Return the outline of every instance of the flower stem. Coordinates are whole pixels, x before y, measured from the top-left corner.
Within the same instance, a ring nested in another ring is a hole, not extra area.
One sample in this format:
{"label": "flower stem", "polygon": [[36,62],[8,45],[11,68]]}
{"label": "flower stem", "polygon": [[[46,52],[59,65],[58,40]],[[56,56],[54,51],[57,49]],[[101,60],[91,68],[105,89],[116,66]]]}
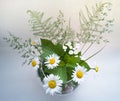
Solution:
{"label": "flower stem", "polygon": [[82,56],[88,51],[93,44],[93,41],[83,53]]}
{"label": "flower stem", "polygon": [[91,58],[96,55],[104,49],[106,45],[104,46],[99,50],[95,53],[86,59],[84,60],[86,61],[90,59]]}

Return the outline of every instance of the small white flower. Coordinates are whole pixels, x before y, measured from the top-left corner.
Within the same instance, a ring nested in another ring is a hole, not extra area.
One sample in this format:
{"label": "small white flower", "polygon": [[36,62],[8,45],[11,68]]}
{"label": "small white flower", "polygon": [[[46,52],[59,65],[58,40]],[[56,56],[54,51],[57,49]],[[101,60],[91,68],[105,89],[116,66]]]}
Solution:
{"label": "small white flower", "polygon": [[69,49],[73,49],[73,46],[72,45],[67,47],[71,48]]}
{"label": "small white flower", "polygon": [[69,42],[65,44],[68,46],[71,46],[72,44],[73,43]]}
{"label": "small white flower", "polygon": [[36,40],[32,40],[31,43],[32,46],[37,45],[38,41]]}
{"label": "small white flower", "polygon": [[76,43],[74,49],[73,47],[74,53],[75,55],[79,53],[80,50],[79,49],[80,45]]}
{"label": "small white flower", "polygon": [[48,69],[52,69],[58,66],[59,62],[60,62],[59,58],[60,58],[57,54],[53,54],[48,56],[44,59],[46,59],[45,64],[48,68]]}
{"label": "small white flower", "polygon": [[61,78],[58,76],[56,76],[52,74],[51,74],[43,79],[44,85],[43,86],[46,90],[46,94],[50,93],[48,94],[53,95],[56,93],[61,93],[62,87],[61,88],[63,81],[59,79]]}
{"label": "small white flower", "polygon": [[67,46],[63,45],[64,52],[65,51],[67,50]]}
{"label": "small white flower", "polygon": [[37,57],[33,59],[31,63],[31,65],[35,68],[39,68],[39,66],[40,62],[38,57]]}
{"label": "small white flower", "polygon": [[79,53],[79,51],[78,50],[74,50],[74,53],[75,55]]}
{"label": "small white flower", "polygon": [[69,42],[65,44],[71,49],[73,48],[72,44],[73,43]]}
{"label": "small white flower", "polygon": [[86,73],[86,69],[85,68],[80,66],[81,65],[77,65],[75,68],[75,70],[74,70],[72,75],[73,81],[78,82],[79,85],[80,83],[80,82],[84,80],[84,74]]}
{"label": "small white flower", "polygon": [[69,53],[71,55],[74,53],[73,50],[70,50]]}

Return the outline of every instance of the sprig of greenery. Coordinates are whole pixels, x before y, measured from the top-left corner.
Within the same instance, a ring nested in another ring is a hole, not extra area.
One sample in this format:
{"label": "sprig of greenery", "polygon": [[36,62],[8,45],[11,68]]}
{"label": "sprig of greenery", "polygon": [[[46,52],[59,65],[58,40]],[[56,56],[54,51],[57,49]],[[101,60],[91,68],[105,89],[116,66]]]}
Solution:
{"label": "sprig of greenery", "polygon": [[10,48],[11,46],[14,50],[15,49],[19,51],[17,52],[21,54],[21,58],[22,57],[26,60],[22,63],[24,64],[26,63],[30,64],[33,58],[37,55],[35,51],[35,47],[34,49],[31,44],[31,39],[23,41],[22,39],[14,35],[9,32],[9,37],[4,37],[4,40],[9,43],[10,43]]}
{"label": "sprig of greenery", "polygon": [[[91,45],[98,43],[96,44],[101,44],[99,43],[104,42],[105,44],[109,42],[108,40],[104,38],[104,34],[106,33],[110,33],[111,32],[110,28],[113,24],[113,20],[114,22],[113,18],[112,20],[107,19],[109,18],[108,16],[108,12],[111,11],[111,6],[112,4],[108,2],[104,3],[102,3],[96,4],[96,6],[92,8],[91,13],[87,6],[86,7],[86,14],[85,14],[81,11],[79,14],[80,27],[80,31],[81,32],[77,33],[77,38],[79,39],[79,43],[80,41],[82,45],[81,52],[82,50],[82,55],[83,55],[93,46]],[[86,49],[85,46],[88,44],[86,43],[89,43],[89,45]],[[97,53],[99,53],[98,51]]]}
{"label": "sprig of greenery", "polygon": [[[68,54],[69,49],[70,50],[69,48],[68,51],[64,51],[61,44],[54,45],[52,42],[52,41],[44,39],[41,39],[41,45],[43,52],[41,55],[40,59],[41,57],[41,61],[42,67],[44,69],[44,73],[47,75],[51,74],[51,73],[55,75],[59,75],[60,77],[63,81],[65,83],[73,78],[71,77],[72,73],[72,72],[75,68],[77,64],[78,64],[83,67],[86,68],[87,72],[88,71],[91,69],[89,65],[86,63],[88,62],[86,62],[79,57],[81,56],[77,57],[76,56],[75,54],[71,55]],[[49,69],[45,66],[44,61],[45,63],[45,58],[50,55],[52,54],[58,54],[56,55],[60,56],[60,58],[61,62],[60,62],[58,67],[53,69]],[[79,54],[78,52],[77,56]]]}
{"label": "sprig of greenery", "polygon": [[[79,14],[80,26],[81,30],[80,28],[80,33],[77,33],[77,35],[79,39],[82,43],[91,43],[95,42],[99,44],[101,40],[102,41],[103,40],[104,41],[103,37],[102,36],[103,33],[108,33],[110,32],[109,28],[108,28],[111,23],[113,23],[113,22],[114,21],[110,20],[111,22],[109,22],[107,18],[108,14],[108,11],[110,11],[110,7],[108,6],[111,6],[111,3],[107,3],[108,2],[104,3],[100,3],[95,5],[97,6],[92,8],[92,12],[91,13],[87,6],[86,7],[86,14],[85,14],[81,11]],[[107,27],[104,25],[108,25]]]}
{"label": "sprig of greenery", "polygon": [[58,43],[62,43],[62,44],[69,41],[73,41],[74,32],[70,26],[70,22],[69,21],[69,25],[65,25],[64,14],[60,11],[59,10],[59,14],[56,20],[55,21],[51,18],[53,17],[51,17],[44,19],[43,20],[44,14],[43,12],[40,12],[28,10],[27,12],[29,13],[31,17],[29,21],[30,24],[34,35],[37,36],[41,37],[39,38],[43,38],[48,39],[53,41],[51,42]]}

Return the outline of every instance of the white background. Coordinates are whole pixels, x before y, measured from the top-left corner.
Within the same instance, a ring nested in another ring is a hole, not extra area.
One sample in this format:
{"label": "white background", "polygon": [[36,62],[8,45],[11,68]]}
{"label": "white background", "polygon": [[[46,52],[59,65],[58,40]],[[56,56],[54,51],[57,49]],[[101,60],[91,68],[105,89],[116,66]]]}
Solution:
{"label": "white background", "polygon": [[72,93],[68,95],[62,96],[53,96],[45,95],[45,93],[41,85],[41,83],[38,77],[36,72],[32,67],[27,65],[23,66],[21,65],[23,61],[23,60],[18,53],[14,50],[10,48],[8,44],[4,42],[3,37],[8,35],[8,31],[9,31],[18,36],[24,38],[32,37],[33,39],[32,33],[28,24],[29,16],[26,12],[28,9],[33,10],[42,11],[46,13],[46,16],[52,16],[56,17],[58,13],[59,10],[62,10],[65,15],[66,20],[67,19],[71,18],[73,27],[76,30],[78,30],[78,14],[80,10],[84,8],[84,5],[88,5],[89,7],[94,6],[96,2],[106,1],[104,0],[0,0],[0,101],[79,101],[120,101],[120,66],[120,11],[120,0],[109,0],[113,5],[111,13],[111,15],[109,15],[115,19],[114,26],[112,29],[115,30],[110,34],[109,34],[108,38],[110,42],[106,48],[99,54],[95,57],[89,61],[91,65],[97,64],[100,68],[100,72],[96,74],[96,73],[92,71],[89,73],[89,77],[85,79],[85,81],[81,84],[79,88]]}

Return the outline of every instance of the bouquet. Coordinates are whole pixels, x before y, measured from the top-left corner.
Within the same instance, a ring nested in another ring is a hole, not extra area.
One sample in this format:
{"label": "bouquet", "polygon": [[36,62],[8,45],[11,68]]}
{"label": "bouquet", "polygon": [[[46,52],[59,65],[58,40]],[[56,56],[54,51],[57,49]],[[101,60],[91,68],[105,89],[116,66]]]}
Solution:
{"label": "bouquet", "polygon": [[23,64],[28,63],[26,64],[31,64],[32,67],[37,69],[38,74],[42,82],[43,86],[43,88],[45,88],[46,93],[49,93],[50,95],[59,94],[64,94],[68,93],[72,91],[83,81],[86,74],[88,72],[91,70],[95,70],[97,73],[99,69],[98,66],[94,67],[92,67],[87,63],[87,59],[88,60],[103,50],[104,46],[95,52],[91,55],[84,59],[83,58],[83,57],[93,45],[94,44],[99,44],[103,43],[106,45],[109,41],[103,37],[105,33],[109,33],[111,32],[110,28],[113,24],[113,20],[109,19],[108,13],[111,11],[111,3],[106,2],[108,3],[98,3],[94,8],[93,6],[91,10],[86,6],[85,5],[86,11],[86,13],[80,12],[79,13],[80,32],[75,31],[71,26],[70,21],[69,19],[68,24],[65,19],[64,21],[64,16],[63,12],[59,11],[59,14],[55,21],[52,17],[48,18],[44,17],[44,13],[42,12],[28,10],[27,12],[30,16],[29,24],[30,24],[34,36],[38,37],[38,40],[28,39],[29,40],[24,40],[10,33],[8,34],[11,36],[3,38],[10,43],[10,46],[17,50],[22,56],[25,60]]}

